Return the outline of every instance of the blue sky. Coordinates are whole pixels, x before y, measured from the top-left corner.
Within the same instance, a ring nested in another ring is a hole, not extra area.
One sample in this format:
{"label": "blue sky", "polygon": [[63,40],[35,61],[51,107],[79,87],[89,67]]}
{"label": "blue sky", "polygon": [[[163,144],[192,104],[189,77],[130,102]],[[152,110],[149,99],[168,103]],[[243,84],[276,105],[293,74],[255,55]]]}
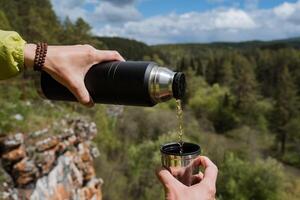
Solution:
{"label": "blue sky", "polygon": [[281,0],[265,0],[261,1],[251,0],[247,1],[243,0],[234,1],[228,0],[200,0],[146,0],[140,2],[137,7],[143,13],[144,17],[148,17],[152,16],[157,15],[167,14],[171,12],[175,12],[180,14],[192,11],[202,12],[223,6],[229,7],[242,8],[247,9],[252,6],[258,7],[264,9],[272,8],[284,2],[296,2],[296,0],[287,1]]}
{"label": "blue sky", "polygon": [[196,42],[233,41],[260,40],[270,40],[300,36],[300,0],[51,0],[55,11],[62,20],[68,15],[74,21],[79,17],[85,19],[93,28],[92,30],[95,35],[106,36],[117,36],[130,38],[142,41],[149,44],[170,43]]}

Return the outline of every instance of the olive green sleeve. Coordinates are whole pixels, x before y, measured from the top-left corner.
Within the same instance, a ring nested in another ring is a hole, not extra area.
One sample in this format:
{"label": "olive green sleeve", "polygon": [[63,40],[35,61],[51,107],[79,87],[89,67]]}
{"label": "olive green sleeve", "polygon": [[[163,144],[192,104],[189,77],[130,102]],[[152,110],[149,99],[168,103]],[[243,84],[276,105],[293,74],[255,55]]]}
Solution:
{"label": "olive green sleeve", "polygon": [[11,31],[4,31],[0,30],[0,80],[6,79],[15,76],[21,72],[23,70],[24,66],[24,52],[25,42],[18,33]]}

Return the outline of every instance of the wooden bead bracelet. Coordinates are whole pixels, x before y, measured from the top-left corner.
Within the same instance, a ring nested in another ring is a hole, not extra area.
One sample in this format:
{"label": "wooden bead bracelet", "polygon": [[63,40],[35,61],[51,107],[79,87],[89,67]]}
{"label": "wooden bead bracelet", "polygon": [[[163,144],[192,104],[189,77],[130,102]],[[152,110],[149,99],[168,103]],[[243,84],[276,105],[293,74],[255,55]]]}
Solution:
{"label": "wooden bead bracelet", "polygon": [[34,70],[37,71],[42,71],[43,68],[45,63],[45,60],[47,52],[47,47],[48,47],[47,43],[38,43],[37,45],[34,61]]}

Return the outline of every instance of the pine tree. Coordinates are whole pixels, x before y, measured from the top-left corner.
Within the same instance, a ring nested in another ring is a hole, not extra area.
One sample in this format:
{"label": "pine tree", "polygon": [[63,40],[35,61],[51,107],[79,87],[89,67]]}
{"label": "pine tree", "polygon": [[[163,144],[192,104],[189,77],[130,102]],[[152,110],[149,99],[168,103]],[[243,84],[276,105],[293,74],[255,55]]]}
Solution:
{"label": "pine tree", "polygon": [[194,60],[194,58],[191,58],[190,61],[190,66],[192,69],[192,70],[196,71],[196,66]]}
{"label": "pine tree", "polygon": [[206,76],[207,72],[206,74],[207,71],[208,61],[207,59],[199,58],[198,59],[198,64],[196,72],[196,75],[200,75],[203,76],[204,80],[206,80]]}
{"label": "pine tree", "polygon": [[216,66],[217,64],[214,58],[210,58],[207,65],[206,75],[206,79],[209,84],[213,84],[216,83]]}
{"label": "pine tree", "polygon": [[286,149],[286,145],[288,133],[286,130],[286,127],[290,120],[296,116],[298,112],[297,90],[289,71],[287,64],[283,66],[279,66],[277,72],[277,80],[275,98],[275,106],[273,116],[273,120],[274,128],[277,134],[277,139],[280,144],[280,151],[283,156]]}
{"label": "pine tree", "polygon": [[256,90],[257,84],[254,71],[251,65],[246,58],[240,55],[236,55],[235,58],[234,62],[235,66],[235,80],[234,84],[233,91],[236,97],[236,104],[235,106],[238,111],[243,114],[247,114],[247,113],[252,111],[253,106],[255,103],[257,99],[257,92]]}
{"label": "pine tree", "polygon": [[53,9],[49,0],[0,0],[0,7],[5,14],[13,30],[18,32],[26,41],[31,42],[44,41],[50,43],[57,43],[58,34],[61,30],[61,27],[57,17]]}
{"label": "pine tree", "polygon": [[218,69],[217,77],[218,83],[220,83],[222,85],[231,86],[233,82],[234,78],[233,77],[232,65],[230,61],[231,60],[223,59],[222,63],[221,63],[219,68]]}
{"label": "pine tree", "polygon": [[182,58],[179,63],[177,67],[178,72],[179,71],[183,71],[187,69],[185,58],[186,57],[182,57]]}
{"label": "pine tree", "polygon": [[202,58],[197,58],[196,62],[197,64],[196,71],[196,75],[204,76],[203,75],[203,67]]}

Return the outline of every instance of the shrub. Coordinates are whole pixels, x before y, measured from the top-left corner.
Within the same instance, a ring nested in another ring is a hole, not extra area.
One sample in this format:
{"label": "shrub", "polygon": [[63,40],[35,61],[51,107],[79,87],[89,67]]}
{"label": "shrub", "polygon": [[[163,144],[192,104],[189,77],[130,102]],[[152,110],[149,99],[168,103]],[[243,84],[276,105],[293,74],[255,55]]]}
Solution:
{"label": "shrub", "polygon": [[220,199],[243,200],[255,199],[256,200],[279,200],[282,194],[283,185],[282,181],[283,177],[283,173],[280,165],[276,161],[272,159],[263,160],[258,160],[252,163],[252,162],[242,160],[234,155],[233,153],[229,153],[225,158],[224,162],[221,164],[220,169],[218,187],[217,191]]}

